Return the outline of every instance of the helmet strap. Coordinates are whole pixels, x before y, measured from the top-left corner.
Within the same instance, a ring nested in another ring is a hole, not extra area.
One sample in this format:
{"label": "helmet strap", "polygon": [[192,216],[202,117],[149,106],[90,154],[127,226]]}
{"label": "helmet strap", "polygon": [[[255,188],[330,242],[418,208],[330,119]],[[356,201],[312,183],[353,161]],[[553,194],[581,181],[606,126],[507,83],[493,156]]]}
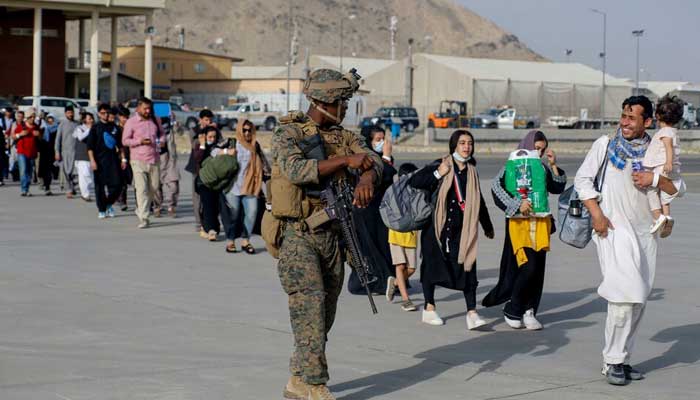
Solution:
{"label": "helmet strap", "polygon": [[324,115],[332,120],[337,124],[341,124],[340,115],[340,107],[338,107],[337,112],[337,116],[334,116],[326,110],[315,101],[312,101],[311,104],[320,112]]}

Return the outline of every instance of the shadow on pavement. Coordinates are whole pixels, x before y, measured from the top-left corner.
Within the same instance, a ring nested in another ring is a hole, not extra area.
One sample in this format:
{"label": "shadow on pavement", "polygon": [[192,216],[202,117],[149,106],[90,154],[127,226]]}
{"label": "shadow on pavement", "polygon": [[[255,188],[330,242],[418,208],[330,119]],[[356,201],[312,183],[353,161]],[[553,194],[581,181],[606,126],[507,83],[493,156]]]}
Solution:
{"label": "shadow on pavement", "polygon": [[478,365],[479,369],[473,374],[463,377],[466,382],[483,372],[496,372],[512,355],[527,354],[537,357],[541,357],[553,354],[570,342],[567,332],[573,329],[581,329],[593,325],[593,322],[569,321],[551,325],[544,331],[534,332],[510,330],[493,332],[454,344],[438,347],[413,356],[421,361],[413,366],[380,373],[334,385],[330,388],[335,392],[340,392],[360,389],[360,390],[338,398],[346,400],[363,400],[381,397],[391,393],[406,389],[421,382],[435,378],[453,368],[468,364]]}
{"label": "shadow on pavement", "polygon": [[698,338],[700,338],[700,323],[679,326],[665,329],[655,334],[650,340],[654,342],[663,343],[672,343],[670,348],[664,354],[648,360],[636,365],[637,370],[648,372],[658,370],[673,366],[680,363],[688,364],[692,364],[700,361],[700,347],[698,344]]}

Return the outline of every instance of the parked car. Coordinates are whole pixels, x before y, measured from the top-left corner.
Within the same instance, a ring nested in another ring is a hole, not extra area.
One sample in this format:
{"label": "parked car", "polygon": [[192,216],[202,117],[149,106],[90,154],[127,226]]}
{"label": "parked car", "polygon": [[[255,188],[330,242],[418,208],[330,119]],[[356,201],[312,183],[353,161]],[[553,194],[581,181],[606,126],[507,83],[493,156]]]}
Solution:
{"label": "parked car", "polygon": [[[43,96],[39,96],[39,106],[37,112],[39,113],[43,112],[48,114],[52,114],[58,118],[64,115],[65,107],[72,106],[74,110],[79,111],[83,109],[79,104],[72,99],[63,97]],[[20,101],[18,105],[18,110],[26,111],[33,106],[35,97],[31,96],[25,96]]]}
{"label": "parked car", "polygon": [[387,127],[391,126],[391,118],[399,118],[401,121],[401,127],[408,132],[412,132],[419,127],[419,119],[416,109],[411,107],[382,107],[377,110],[373,116],[363,118],[359,127],[363,127],[375,125],[383,125]]}
{"label": "parked car", "polygon": [[0,97],[0,109],[13,108],[13,104],[7,99],[3,97]]}
{"label": "parked car", "polygon": [[[188,129],[194,129],[198,122],[198,113],[194,111],[187,111],[183,110],[181,106],[175,103],[165,100],[153,100],[154,104],[157,103],[168,103],[175,117],[175,123],[179,124]],[[127,108],[129,108],[131,112],[135,111],[138,100],[134,99],[128,102]]]}
{"label": "parked car", "polygon": [[489,128],[512,129],[528,129],[539,128],[540,126],[539,118],[532,116],[527,116],[518,114],[516,108],[506,107],[499,108],[493,108],[486,111],[475,116],[472,122],[472,128]]}
{"label": "parked car", "polygon": [[227,127],[231,130],[235,130],[240,119],[248,119],[256,125],[256,128],[261,128],[268,131],[272,131],[277,126],[280,115],[278,112],[273,112],[261,109],[260,104],[255,102],[247,102],[243,103],[237,103],[226,107],[218,111],[214,111],[215,115],[215,121],[220,128]]}

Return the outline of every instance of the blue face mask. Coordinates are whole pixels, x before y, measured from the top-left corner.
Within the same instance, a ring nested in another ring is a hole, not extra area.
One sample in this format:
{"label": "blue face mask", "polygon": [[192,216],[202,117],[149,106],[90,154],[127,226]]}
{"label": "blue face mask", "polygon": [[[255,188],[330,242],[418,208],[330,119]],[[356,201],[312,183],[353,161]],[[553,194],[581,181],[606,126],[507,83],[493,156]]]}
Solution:
{"label": "blue face mask", "polygon": [[382,141],[376,143],[373,145],[373,149],[377,152],[380,153],[383,151],[384,143],[385,143],[384,140],[380,140]]}
{"label": "blue face mask", "polygon": [[208,141],[208,140],[206,141],[207,145],[211,146],[212,145],[216,142],[212,141]]}

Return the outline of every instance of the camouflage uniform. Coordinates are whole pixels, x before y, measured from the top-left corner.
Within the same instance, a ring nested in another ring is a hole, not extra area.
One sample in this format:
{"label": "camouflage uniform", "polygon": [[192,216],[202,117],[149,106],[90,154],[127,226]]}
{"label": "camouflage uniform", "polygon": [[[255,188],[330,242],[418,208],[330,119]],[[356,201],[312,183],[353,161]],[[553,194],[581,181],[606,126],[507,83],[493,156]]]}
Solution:
{"label": "camouflage uniform", "polygon": [[[327,337],[335,318],[337,301],[341,291],[344,277],[343,259],[339,245],[338,233],[328,225],[311,232],[304,221],[309,215],[323,206],[318,199],[304,197],[302,217],[284,219],[279,254],[278,272],[282,287],[287,294],[291,325],[294,334],[295,348],[290,361],[290,372],[312,385],[324,384],[329,380],[325,351]],[[319,183],[318,161],[304,158],[304,154],[297,144],[301,139],[319,134],[323,139],[325,152],[328,158],[367,152],[373,159],[378,182],[381,175],[382,160],[368,149],[360,136],[339,126],[323,130],[312,120],[301,112],[294,112],[281,120],[282,124],[275,130],[272,140],[273,180],[276,171],[294,185],[301,186]],[[341,99],[348,99],[356,89],[356,86],[344,92],[331,88],[327,90],[315,89],[308,81],[304,91],[309,98],[329,103]],[[318,70],[311,74],[309,81],[320,82],[345,79],[340,73],[332,70]],[[279,200],[273,197],[272,204]]]}

